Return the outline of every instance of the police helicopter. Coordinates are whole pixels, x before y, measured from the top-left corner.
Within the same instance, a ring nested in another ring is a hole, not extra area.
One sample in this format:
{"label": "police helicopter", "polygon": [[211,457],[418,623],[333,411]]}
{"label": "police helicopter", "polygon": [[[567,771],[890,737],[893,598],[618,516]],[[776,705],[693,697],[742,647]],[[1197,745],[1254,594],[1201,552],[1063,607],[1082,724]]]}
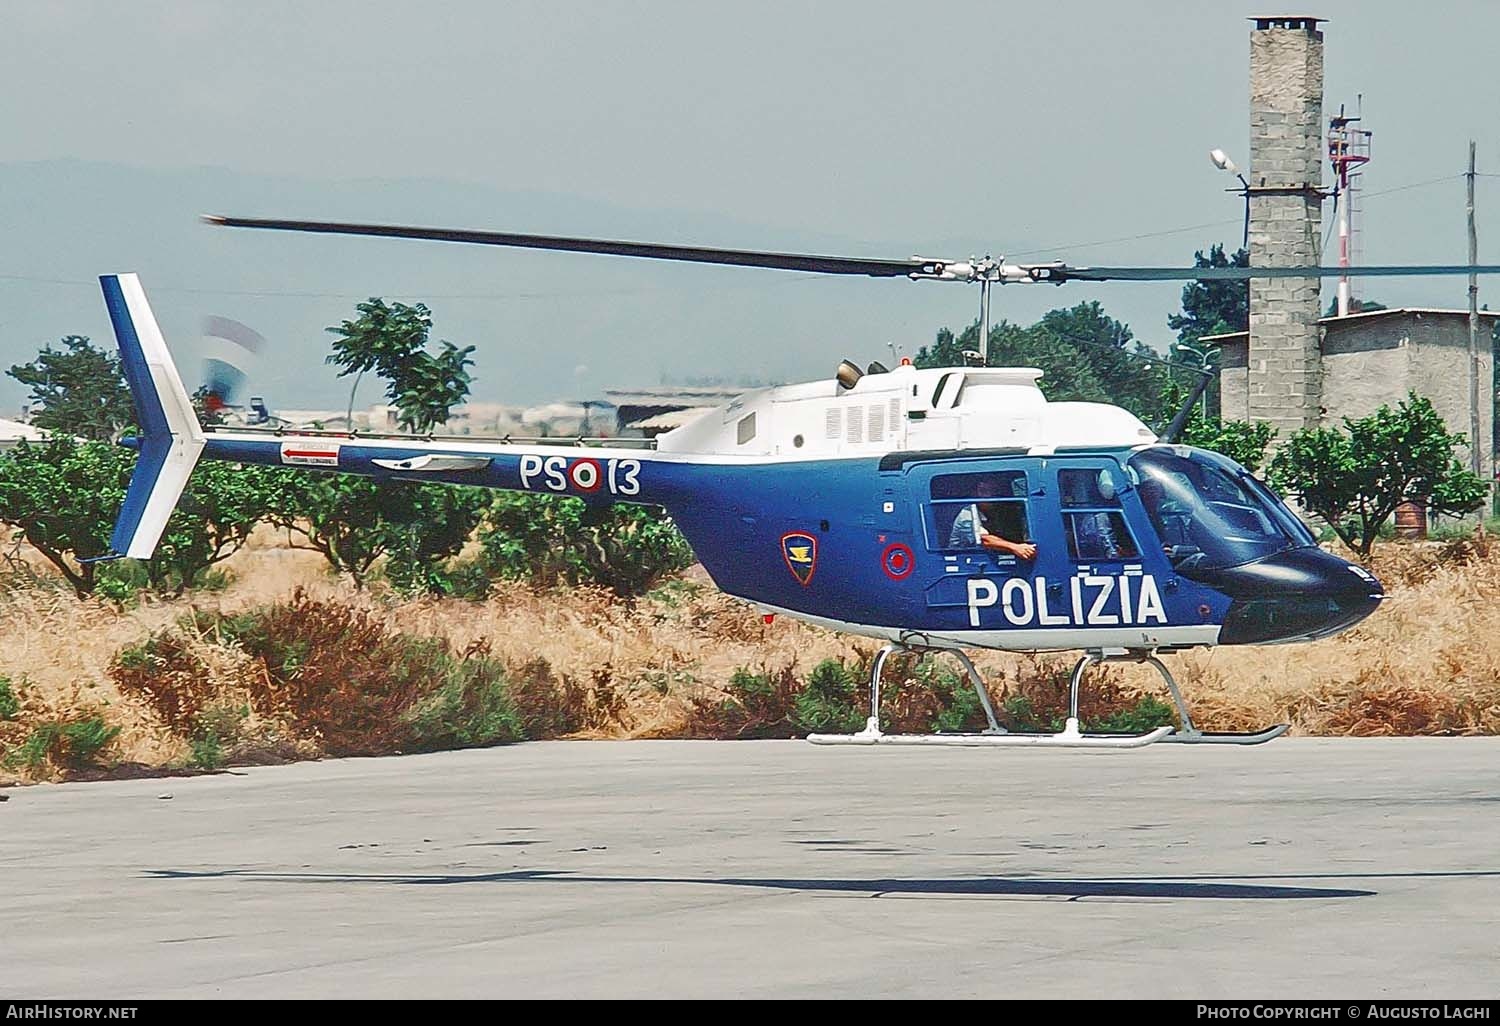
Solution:
{"label": "police helicopter", "polygon": [[[1226,457],[1175,442],[1206,376],[1161,437],[1126,410],[1109,404],[1049,401],[1037,386],[1040,370],[985,367],[991,287],[998,284],[1494,273],[1500,265],[1226,268],[1090,267],[986,259],[864,259],[451,229],[210,216],[219,226],[445,241],[822,273],[971,283],[980,286],[981,348],[964,367],[924,368],[843,362],[829,379],[753,390],[653,440],[471,439],[201,426],[135,274],[100,277],[142,433],[124,441],[140,453],[112,538],[112,557],[149,558],[196,463],[202,458],[398,480],[440,482],[665,507],[718,587],[762,611],[885,641],[871,667],[869,719],[859,734],[810,736],[814,743],[1134,748],[1160,742],[1258,744],[1283,734],[1287,723],[1244,734],[1200,731],[1160,654],[1197,647],[1298,642],[1335,635],[1375,612],[1384,590],[1369,571],[1323,550],[1301,520],[1264,483]],[[889,655],[904,651],[948,651],[961,662],[979,697],[989,727],[971,734],[890,735],[879,729],[881,676]],[[1019,734],[1002,729],[966,648],[1082,651],[1070,677],[1070,714],[1059,734]],[[1121,658],[1154,666],[1173,697],[1180,723],[1139,734],[1086,733],[1077,717],[1080,685],[1089,666]]]}

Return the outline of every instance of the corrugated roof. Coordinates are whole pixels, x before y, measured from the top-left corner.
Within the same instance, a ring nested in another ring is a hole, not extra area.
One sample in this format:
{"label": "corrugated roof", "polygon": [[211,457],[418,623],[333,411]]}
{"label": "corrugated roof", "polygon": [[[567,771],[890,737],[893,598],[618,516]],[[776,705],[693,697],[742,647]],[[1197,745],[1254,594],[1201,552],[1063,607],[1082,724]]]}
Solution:
{"label": "corrugated roof", "polygon": [[[1335,323],[1348,323],[1356,320],[1373,319],[1385,316],[1405,314],[1452,316],[1468,318],[1468,310],[1432,308],[1417,308],[1403,307],[1383,310],[1364,311],[1341,317],[1321,317],[1317,323],[1324,325]],[[1482,310],[1477,313],[1482,317],[1500,317],[1500,311],[1488,311]]]}
{"label": "corrugated roof", "polygon": [[[1341,317],[1336,316],[1319,318],[1319,325],[1348,324],[1357,321],[1366,321],[1388,316],[1411,314],[1426,316],[1446,316],[1467,318],[1468,310],[1433,308],[1400,307],[1396,308],[1360,312]],[[1235,332],[1201,336],[1199,342],[1223,342],[1247,338],[1248,331]],[[1479,310],[1479,317],[1500,318],[1500,311],[1490,310]]]}
{"label": "corrugated roof", "polygon": [[682,388],[662,387],[654,389],[628,390],[605,390],[604,394],[615,406],[662,406],[695,407],[718,406],[743,394],[749,389],[739,387],[730,388],[720,387],[688,387]]}
{"label": "corrugated roof", "polygon": [[682,426],[695,420],[709,412],[709,408],[702,407],[670,411],[630,423],[627,427],[640,430],[670,430]]}

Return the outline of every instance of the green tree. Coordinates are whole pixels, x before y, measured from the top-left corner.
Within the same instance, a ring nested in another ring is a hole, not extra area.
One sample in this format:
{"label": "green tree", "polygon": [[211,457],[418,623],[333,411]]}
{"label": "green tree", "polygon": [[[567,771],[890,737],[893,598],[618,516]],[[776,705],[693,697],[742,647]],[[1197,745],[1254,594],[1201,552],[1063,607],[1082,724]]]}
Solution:
{"label": "green tree", "polygon": [[1343,417],[1343,429],[1309,429],[1297,432],[1279,449],[1271,464],[1269,479],[1281,491],[1295,495],[1304,507],[1324,519],[1346,545],[1362,559],[1367,559],[1377,534],[1393,514],[1397,506],[1408,499],[1425,499],[1430,507],[1443,514],[1458,516],[1480,509],[1487,495],[1489,485],[1454,458],[1454,448],[1467,445],[1463,435],[1450,433],[1428,400],[1412,392],[1393,410],[1383,404],[1373,415],[1358,419]]}
{"label": "green tree", "polygon": [[[1371,300],[1363,300],[1356,297],[1351,297],[1350,304],[1350,313],[1353,314],[1380,311],[1389,309],[1385,304]],[[1337,316],[1337,296],[1335,295],[1330,301],[1328,306],[1324,313],[1326,317]]]}
{"label": "green tree", "polygon": [[[97,558],[107,554],[115,520],[120,510],[136,457],[127,450],[107,443],[77,440],[67,435],[55,435],[39,445],[23,442],[0,457],[0,522],[11,526],[58,569],[82,598],[94,592],[99,582]],[[205,570],[233,554],[244,544],[255,524],[268,517],[275,492],[266,484],[274,471],[208,463],[196,469],[159,542],[155,556],[144,564],[144,577],[155,591],[180,593],[199,579]]]}
{"label": "green tree", "polygon": [[[1004,320],[990,328],[988,366],[1031,366],[1044,371],[1039,386],[1051,400],[1105,402],[1121,405],[1147,420],[1158,418],[1159,390],[1151,359],[1159,356],[1133,338],[1128,326],[1109,317],[1096,301],[1069,308],[1050,311],[1036,324],[1027,328]],[[962,366],[962,351],[978,349],[979,327],[975,322],[957,336],[949,329],[940,329],[932,345],[922,347],[912,362],[919,367]]]}
{"label": "green tree", "polygon": [[1205,419],[1195,413],[1185,426],[1182,439],[1184,443],[1217,452],[1233,460],[1252,472],[1258,471],[1265,460],[1266,450],[1276,432],[1270,424],[1263,422],[1223,421],[1216,418]]}
{"label": "green tree", "polygon": [[107,554],[113,524],[123,502],[131,464],[130,453],[109,443],[81,442],[65,433],[36,444],[23,441],[0,457],[0,522],[10,526],[60,571],[81,599],[96,589],[98,563],[88,561]]}
{"label": "green tree", "polygon": [[401,482],[380,482],[364,477],[283,470],[277,476],[271,521],[303,541],[293,546],[319,552],[336,572],[348,574],[358,590],[364,588],[377,561],[383,556],[392,556],[392,582],[400,591],[441,590],[442,560],[457,553],[479,520],[487,495],[480,489]]}
{"label": "green tree", "polygon": [[373,371],[386,380],[388,401],[397,409],[400,424],[409,431],[425,434],[437,425],[446,423],[453,407],[462,403],[469,393],[472,345],[461,349],[444,340],[436,357],[427,351],[431,322],[430,310],[424,305],[386,304],[382,298],[374,297],[357,305],[358,317],[325,330],[337,336],[326,362],[341,368],[339,376],[356,375],[350,398],[350,410],[359,381],[365,373]]}
{"label": "green tree", "polygon": [[404,594],[452,594],[455,589],[455,581],[449,570],[449,558],[457,556],[481,520],[492,496],[485,488],[401,483],[393,487],[410,489],[409,506],[403,512],[408,518],[390,525],[394,535],[389,544],[384,574],[396,590]]}
{"label": "green tree", "polygon": [[215,461],[203,461],[195,468],[151,560],[144,563],[148,581],[155,592],[180,595],[200,581],[205,570],[227,559],[244,546],[256,525],[270,520],[276,511],[278,469],[249,465],[243,466]]}
{"label": "green tree", "polygon": [[[1177,332],[1178,345],[1186,345],[1201,352],[1207,347],[1198,344],[1202,337],[1249,330],[1249,287],[1246,281],[1198,280],[1185,285],[1181,294],[1182,313],[1167,316],[1168,327]],[[1222,244],[1213,244],[1207,256],[1200,250],[1194,253],[1194,266],[1207,268],[1249,267],[1249,252],[1241,248],[1227,257]],[[1221,408],[1220,381],[1216,375],[1205,391],[1205,406],[1216,414]],[[1171,354],[1172,362],[1197,369],[1203,365],[1201,360],[1174,348]]]}
{"label": "green tree", "polygon": [[[1197,280],[1184,285],[1181,295],[1182,313],[1167,316],[1168,327],[1176,332],[1179,343],[1195,344],[1201,337],[1247,330],[1249,323],[1249,289],[1247,281]],[[1194,267],[1206,268],[1249,267],[1249,251],[1240,248],[1231,256],[1226,256],[1223,244],[1215,243],[1211,247],[1207,257],[1201,250],[1194,253]]]}
{"label": "green tree", "polygon": [[577,498],[516,493],[498,494],[486,514],[485,528],[480,535],[487,567],[498,576],[515,579],[526,578],[542,585],[593,583],[606,586],[628,600],[641,595],[663,577],[686,568],[694,561],[691,549],[665,513],[657,508],[631,505],[589,506]]}
{"label": "green tree", "polygon": [[[1253,472],[1258,471],[1264,462],[1267,448],[1277,432],[1269,423],[1261,422],[1225,421],[1216,416],[1203,416],[1200,405],[1195,404],[1183,427],[1179,441],[1185,444],[1217,452],[1228,457]],[[1173,416],[1190,394],[1190,390],[1174,379],[1169,379],[1162,392],[1161,405],[1164,411],[1170,411]]]}
{"label": "green tree", "polygon": [[1075,351],[1074,359],[1088,365],[1104,390],[1103,401],[1124,407],[1148,422],[1159,417],[1159,375],[1156,362],[1161,356],[1149,347],[1135,339],[1129,326],[1107,315],[1098,301],[1089,301],[1070,308],[1049,310],[1038,323],[1037,328],[1051,335]]}
{"label": "green tree", "polygon": [[32,424],[44,430],[104,441],[114,440],[134,419],[134,410],[117,355],[94,348],[86,336],[69,335],[61,339],[61,350],[47,344],[32,363],[12,366],[7,374],[31,389],[30,399],[43,407],[32,415]]}
{"label": "green tree", "polygon": [[[279,478],[276,523],[304,540],[302,547],[320,552],[337,572],[350,574],[357,588],[363,588],[377,560],[388,555],[387,574],[393,585],[403,591],[443,591],[448,587],[445,560],[458,552],[477,523],[484,502],[474,490],[289,471]],[[357,305],[358,317],[326,330],[336,336],[327,363],[341,367],[340,376],[361,375],[374,371],[388,382],[386,393],[404,429],[424,433],[447,421],[452,408],[465,400],[469,390],[472,346],[461,349],[444,340],[436,357],[427,351],[431,325],[431,313],[425,305],[388,304],[377,296]]]}

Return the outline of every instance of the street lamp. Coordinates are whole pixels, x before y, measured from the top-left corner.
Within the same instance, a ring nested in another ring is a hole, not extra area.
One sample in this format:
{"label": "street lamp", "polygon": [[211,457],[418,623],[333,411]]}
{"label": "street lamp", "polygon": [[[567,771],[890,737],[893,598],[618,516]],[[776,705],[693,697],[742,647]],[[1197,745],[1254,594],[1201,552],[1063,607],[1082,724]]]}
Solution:
{"label": "street lamp", "polygon": [[1241,184],[1242,188],[1238,190],[1231,189],[1226,191],[1236,191],[1241,192],[1244,198],[1245,206],[1242,248],[1248,250],[1248,234],[1250,218],[1250,186],[1233,161],[1223,150],[1217,148],[1210,151],[1210,158],[1213,164],[1221,170],[1235,174]]}
{"label": "street lamp", "polygon": [[[1198,370],[1206,376],[1209,374],[1209,368],[1215,357],[1219,355],[1219,351],[1215,346],[1200,350],[1184,343],[1175,344],[1176,351],[1196,357],[1198,362]],[[1205,387],[1202,397],[1202,417],[1207,422],[1207,390]]]}

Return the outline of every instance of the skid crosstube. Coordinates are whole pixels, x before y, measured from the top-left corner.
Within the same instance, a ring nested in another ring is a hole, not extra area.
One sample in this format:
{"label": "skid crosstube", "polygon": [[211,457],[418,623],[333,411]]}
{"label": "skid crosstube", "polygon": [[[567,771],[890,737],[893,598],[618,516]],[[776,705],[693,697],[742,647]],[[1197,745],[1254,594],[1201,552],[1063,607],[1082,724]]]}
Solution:
{"label": "skid crosstube", "polygon": [[1142,735],[1112,734],[1089,734],[1065,731],[1056,734],[1004,733],[908,735],[864,732],[848,735],[811,734],[806,738],[810,743],[823,745],[888,745],[1004,748],[1009,747],[1059,747],[1093,749],[1130,749],[1143,747],[1166,739],[1172,731],[1171,726],[1163,726]]}

